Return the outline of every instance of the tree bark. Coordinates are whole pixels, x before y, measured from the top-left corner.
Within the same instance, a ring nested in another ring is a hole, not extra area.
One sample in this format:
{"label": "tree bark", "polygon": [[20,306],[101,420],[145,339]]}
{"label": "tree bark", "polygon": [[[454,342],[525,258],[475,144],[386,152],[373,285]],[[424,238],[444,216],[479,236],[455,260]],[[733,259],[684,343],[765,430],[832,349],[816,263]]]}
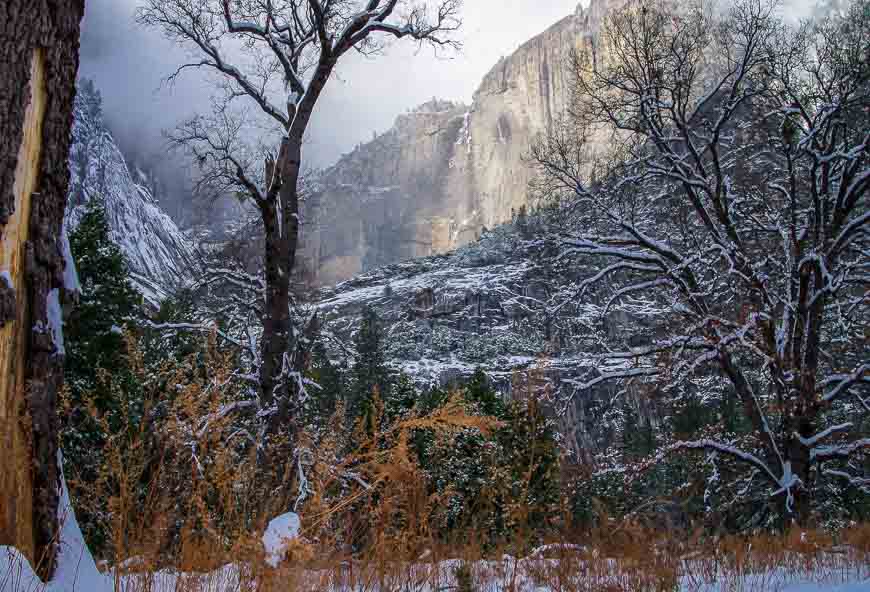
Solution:
{"label": "tree bark", "polygon": [[299,210],[298,180],[300,175],[301,143],[287,139],[282,150],[282,185],[278,199],[281,207],[277,208],[272,204],[266,204],[261,209],[265,230],[265,255],[266,303],[261,344],[261,361],[260,378],[264,407],[276,406],[268,424],[270,432],[288,423],[291,418],[291,391],[283,376],[285,355],[291,355],[292,323],[290,312],[291,277],[294,271],[299,234],[298,214]]}
{"label": "tree bark", "polygon": [[58,529],[59,478],[57,394],[62,383],[63,353],[56,330],[57,307],[63,298],[62,222],[69,180],[68,160],[77,69],[80,24],[85,0],[3,0],[0,4],[0,274],[0,445],[3,449],[0,461],[0,544],[16,545],[46,580],[54,570]]}
{"label": "tree bark", "polygon": [[263,206],[261,211],[265,230],[265,251],[264,255],[266,287],[261,354],[260,378],[263,407],[268,408],[274,405],[283,395],[280,384],[284,353],[288,351],[291,327],[290,318],[290,275],[292,268],[287,268],[285,255],[289,239],[284,236],[283,223],[275,205],[270,203]]}
{"label": "tree bark", "polygon": [[265,244],[266,297],[261,344],[260,384],[264,407],[277,406],[269,423],[269,432],[288,424],[292,419],[291,414],[292,394],[288,385],[281,385],[284,356],[291,353],[290,281],[295,268],[300,229],[299,212],[299,182],[302,170],[302,149],[305,134],[317,100],[323,91],[336,63],[334,57],[323,57],[315,73],[304,99],[295,114],[280,152],[279,163],[282,183],[278,198],[280,209],[270,203],[262,204],[261,211],[266,235]]}

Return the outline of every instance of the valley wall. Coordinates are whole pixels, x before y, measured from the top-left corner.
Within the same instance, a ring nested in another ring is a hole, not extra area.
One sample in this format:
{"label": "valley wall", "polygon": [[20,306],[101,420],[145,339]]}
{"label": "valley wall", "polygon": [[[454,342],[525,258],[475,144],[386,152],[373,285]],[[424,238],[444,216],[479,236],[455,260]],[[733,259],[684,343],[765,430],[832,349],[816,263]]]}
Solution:
{"label": "valley wall", "polygon": [[510,220],[513,213],[528,203],[527,188],[534,172],[526,158],[535,139],[548,132],[567,107],[571,96],[570,65],[572,52],[589,44],[611,0],[594,0],[588,9],[580,8],[519,48],[512,56],[503,59],[485,76],[470,105],[434,100],[398,117],[393,129],[354,150],[325,172],[311,187],[303,212],[303,261],[314,284],[331,285],[378,266],[410,258],[447,252],[478,238],[483,230]]}

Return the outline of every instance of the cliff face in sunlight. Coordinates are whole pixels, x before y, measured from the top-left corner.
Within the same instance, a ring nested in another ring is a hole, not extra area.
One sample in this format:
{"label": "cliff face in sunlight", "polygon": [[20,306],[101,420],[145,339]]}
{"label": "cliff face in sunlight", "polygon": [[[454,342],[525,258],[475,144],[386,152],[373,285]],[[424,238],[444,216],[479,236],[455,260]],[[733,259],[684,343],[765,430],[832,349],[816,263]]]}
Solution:
{"label": "cliff face in sunlight", "polygon": [[482,230],[510,220],[512,212],[527,203],[527,187],[533,173],[525,158],[537,136],[546,133],[567,107],[570,96],[570,57],[573,50],[588,44],[612,0],[594,0],[588,9],[581,8],[503,59],[485,76],[470,106],[434,100],[398,118],[392,129],[344,157],[316,181],[304,210],[303,224],[304,262],[318,284],[329,285],[378,266],[409,258],[447,252],[479,237]]}

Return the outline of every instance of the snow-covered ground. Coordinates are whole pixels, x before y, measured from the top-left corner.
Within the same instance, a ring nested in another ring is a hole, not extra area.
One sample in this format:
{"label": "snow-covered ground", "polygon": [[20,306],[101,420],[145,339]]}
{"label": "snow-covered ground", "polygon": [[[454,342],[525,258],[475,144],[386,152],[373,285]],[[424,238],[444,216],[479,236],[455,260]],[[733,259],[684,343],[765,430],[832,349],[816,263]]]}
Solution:
{"label": "snow-covered ground", "polygon": [[[239,592],[250,590],[251,570],[231,564],[209,574],[182,574],[166,571],[153,574],[121,576],[100,572],[85,543],[63,479],[59,515],[62,525],[57,569],[50,583],[41,582],[24,556],[12,547],[0,546],[0,592]],[[458,559],[429,563],[422,560],[386,576],[376,570],[366,579],[364,566],[338,572],[299,571],[281,564],[286,546],[300,532],[301,520],[295,513],[288,513],[271,520],[262,538],[267,567],[262,568],[270,583],[266,590],[293,590],[340,592],[377,592],[381,590],[413,590],[417,592],[433,592],[458,589],[457,573],[463,565]],[[837,553],[820,553],[807,558],[796,555],[783,565],[737,574],[721,568],[717,571],[712,563],[685,564],[687,574],[679,580],[678,592],[870,592],[870,562],[862,562],[848,549],[839,549]],[[617,590],[628,592],[636,589],[637,574],[624,573],[616,561],[604,559],[591,564],[570,555],[578,550],[576,546],[562,547],[565,561],[572,561],[567,570],[555,559],[547,557],[559,548],[550,544],[521,559],[505,556],[501,560],[476,562],[466,566],[476,592],[544,592]],[[347,573],[356,574],[355,584],[348,583]],[[374,585],[383,576],[386,586]]]}
{"label": "snow-covered ground", "polygon": [[[0,546],[0,592],[237,592],[247,588],[251,577],[232,564],[210,574],[179,574],[165,571],[155,574],[120,577],[117,581],[110,575],[100,572],[84,543],[81,531],[70,506],[65,486],[62,494],[63,522],[58,566],[54,578],[44,585],[34,573],[26,559],[13,548]],[[808,566],[794,568],[778,567],[743,576],[730,573],[682,578],[677,589],[682,592],[870,592],[870,564],[863,565],[831,556]],[[500,561],[476,562],[468,567],[476,592],[554,592],[564,590],[635,590],[632,577],[607,568],[616,563],[604,561],[591,568],[580,567],[560,576],[556,560],[543,558],[541,552],[523,560],[506,556]],[[270,573],[271,590],[281,590],[285,580],[288,590],[323,590],[339,592],[373,592],[380,589],[371,578],[352,586],[334,573],[296,572],[279,566],[284,544],[299,531],[299,518],[293,513],[272,520],[263,538],[269,564],[279,567]],[[421,563],[411,566],[394,576],[387,576],[385,590],[413,589],[417,592],[429,592],[458,589],[457,576],[461,561],[441,561],[436,565]]]}
{"label": "snow-covered ground", "polygon": [[113,592],[113,583],[110,577],[101,573],[97,568],[95,562],[84,541],[82,533],[71,506],[68,490],[62,478],[62,486],[59,515],[61,526],[59,551],[57,568],[53,578],[47,585],[42,583],[36,575],[28,562],[15,548],[0,545],[0,592]]}
{"label": "snow-covered ground", "polygon": [[[100,574],[93,565],[93,560],[86,554],[77,559],[70,555],[61,563],[56,577],[46,585],[39,581],[25,560],[13,550],[0,546],[0,592],[143,592],[147,590],[151,592],[236,592],[247,588],[246,581],[235,566],[229,565],[211,574],[178,574],[166,571],[146,576],[130,576],[118,579],[118,588],[110,575]],[[863,574],[840,573],[835,576],[821,574],[804,576],[779,570],[738,578],[730,576],[708,583],[682,581],[677,590],[685,592],[870,592],[870,577],[865,569]],[[507,590],[519,592],[556,592],[559,588],[545,585],[522,576],[513,579],[509,569],[507,577],[475,578],[473,589],[479,592],[501,592]],[[377,590],[369,579],[354,586],[336,584],[324,586],[331,579],[327,576],[293,574],[287,578],[288,590],[327,590],[331,592],[372,591]],[[405,580],[417,582],[413,589],[419,592],[457,589],[456,579],[452,574],[456,566],[455,562],[444,562],[441,566],[442,575],[436,579],[427,568],[422,581],[414,577]],[[599,579],[594,582],[568,584],[563,590],[634,590],[629,583],[627,587],[608,586],[607,579]],[[277,587],[268,590],[281,590],[281,571],[276,574]],[[407,589],[393,586],[402,580],[391,581],[387,589]]]}

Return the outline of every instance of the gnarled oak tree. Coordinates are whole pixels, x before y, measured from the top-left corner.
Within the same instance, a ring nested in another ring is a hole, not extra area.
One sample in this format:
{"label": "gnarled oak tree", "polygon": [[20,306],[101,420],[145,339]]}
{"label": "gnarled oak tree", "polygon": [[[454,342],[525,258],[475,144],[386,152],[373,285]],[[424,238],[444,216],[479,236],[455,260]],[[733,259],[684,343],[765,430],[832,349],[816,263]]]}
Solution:
{"label": "gnarled oak tree", "polygon": [[[148,0],[139,14],[140,22],[160,29],[168,39],[194,51],[195,60],[180,67],[175,76],[189,68],[206,69],[219,75],[226,100],[216,108],[216,118],[202,118],[183,125],[174,139],[191,147],[205,173],[225,187],[254,200],[265,230],[265,287],[260,315],[262,324],[259,351],[253,363],[259,378],[260,412],[272,427],[286,424],[292,415],[292,391],[299,377],[290,357],[295,349],[291,319],[291,275],[294,271],[299,229],[299,207],[303,141],[317,103],[341,59],[352,50],[368,54],[379,52],[387,40],[405,38],[434,45],[456,45],[449,35],[459,27],[458,13],[461,0],[439,0],[433,7],[401,0]],[[239,126],[227,116],[227,103],[243,97],[282,133],[277,145],[267,146],[264,166],[237,149]]]}

